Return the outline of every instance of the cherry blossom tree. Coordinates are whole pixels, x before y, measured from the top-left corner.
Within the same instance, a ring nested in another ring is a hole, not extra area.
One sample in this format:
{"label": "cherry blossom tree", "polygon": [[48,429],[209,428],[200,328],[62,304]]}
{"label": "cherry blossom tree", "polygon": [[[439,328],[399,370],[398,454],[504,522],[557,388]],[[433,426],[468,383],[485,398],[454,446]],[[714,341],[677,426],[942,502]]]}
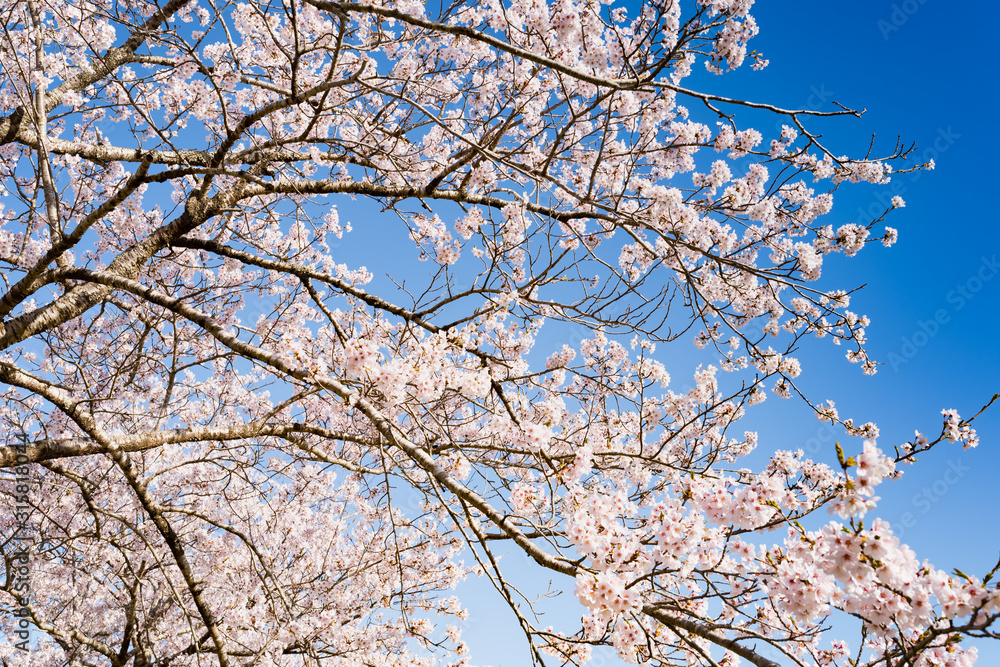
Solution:
{"label": "cherry blossom tree", "polygon": [[[908,151],[900,145],[883,155],[840,156],[810,129],[817,117],[860,115],[850,109],[802,110],[699,92],[684,80],[768,63],[748,45],[757,31],[750,0],[665,0],[624,7],[602,0],[484,0],[436,6],[411,0],[344,2],[328,0],[2,0],[0,162],[0,358],[2,454],[0,541],[6,566],[0,596],[9,643],[0,648],[4,666],[363,665],[475,664],[460,636],[464,609],[453,589],[468,575],[488,577],[537,665],[582,665],[611,651],[628,664],[963,667],[976,661],[966,638],[997,638],[1000,592],[989,576],[950,575],[917,558],[875,514],[875,488],[931,448],[978,444],[969,420],[946,409],[940,434],[880,448],[877,427],[840,416],[834,404],[799,392],[797,347],[835,343],[867,374],[878,369],[866,351],[867,317],[850,310],[851,293],[819,282],[825,258],[895,241],[883,215],[867,224],[827,225],[835,189],[846,183],[887,183]],[[766,397],[799,401],[859,439],[813,461],[791,446],[748,468],[759,438],[738,422]],[[520,553],[570,598],[582,621],[570,628],[542,625],[500,557]],[[399,232],[363,258],[340,253],[355,198],[375,203]],[[670,383],[667,349],[691,359],[688,390]],[[848,638],[829,629],[838,618],[854,619],[861,632]],[[757,117],[784,125],[769,137],[746,124]],[[402,257],[424,259],[417,272],[393,266]]]}

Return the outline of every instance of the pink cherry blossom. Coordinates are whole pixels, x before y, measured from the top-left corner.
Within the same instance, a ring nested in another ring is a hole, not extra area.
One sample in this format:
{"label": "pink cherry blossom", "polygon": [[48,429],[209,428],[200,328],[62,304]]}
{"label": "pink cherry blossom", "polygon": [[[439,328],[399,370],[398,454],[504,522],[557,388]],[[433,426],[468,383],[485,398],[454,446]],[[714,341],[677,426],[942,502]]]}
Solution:
{"label": "pink cherry blossom", "polygon": [[[768,65],[751,44],[759,31],[751,0],[616,4],[603,0],[486,0],[441,6],[410,0],[351,3],[311,0],[261,2],[5,0],[0,83],[0,428],[3,432],[0,527],[5,667],[156,666],[469,665],[487,657],[469,655],[464,579],[489,577],[498,610],[515,620],[534,659],[581,665],[612,653],[627,664],[777,667],[966,667],[978,656],[966,639],[996,639],[1000,594],[992,573],[949,573],[923,562],[879,516],[878,494],[929,448],[979,444],[972,420],[944,409],[941,432],[896,445],[825,398],[807,395],[812,343],[875,373],[866,315],[851,309],[851,285],[820,286],[826,262],[893,245],[898,233],[878,220],[838,220],[834,203],[852,183],[893,184],[908,150],[844,157],[815,132],[816,118],[853,115],[849,109],[797,110],[700,91],[699,73]],[[773,394],[803,404],[849,440],[811,455],[752,430],[746,417]],[[552,583],[538,596],[523,581]]]}

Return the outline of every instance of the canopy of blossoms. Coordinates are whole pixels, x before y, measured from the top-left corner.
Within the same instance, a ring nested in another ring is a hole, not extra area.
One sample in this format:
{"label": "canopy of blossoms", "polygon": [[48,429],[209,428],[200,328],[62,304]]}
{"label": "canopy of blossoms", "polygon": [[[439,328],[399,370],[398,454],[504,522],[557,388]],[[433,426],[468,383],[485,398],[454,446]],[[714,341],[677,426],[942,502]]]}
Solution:
{"label": "canopy of blossoms", "polygon": [[[537,665],[581,665],[611,652],[627,663],[716,667],[966,667],[976,660],[968,638],[997,638],[1000,592],[990,578],[943,572],[916,556],[875,513],[877,487],[931,448],[978,444],[969,420],[945,409],[941,433],[896,446],[877,444],[878,428],[839,416],[835,405],[800,393],[798,346],[834,344],[867,374],[878,368],[866,351],[867,316],[852,311],[849,288],[818,287],[825,259],[896,240],[883,215],[865,225],[832,222],[833,190],[856,182],[886,184],[906,151],[844,157],[809,129],[816,116],[859,115],[845,108],[801,110],[699,92],[686,81],[768,63],[749,45],[757,31],[750,0],[661,0],[623,5],[603,0],[334,1],[328,0],[0,0],[5,27],[0,40],[0,432],[3,438],[0,516],[4,666],[414,666],[479,664],[460,638],[466,612],[454,589],[469,575],[488,577]],[[756,403],[793,397],[859,440],[811,460],[800,449],[749,459],[759,438],[739,422]],[[500,556],[521,554],[571,599],[581,621],[564,628],[541,624]],[[335,249],[350,239],[353,201],[369,201],[398,231],[359,257]],[[684,358],[695,359],[680,386],[667,374]],[[745,123],[760,117],[782,129],[768,137]],[[417,273],[394,266],[403,257],[424,259]]]}

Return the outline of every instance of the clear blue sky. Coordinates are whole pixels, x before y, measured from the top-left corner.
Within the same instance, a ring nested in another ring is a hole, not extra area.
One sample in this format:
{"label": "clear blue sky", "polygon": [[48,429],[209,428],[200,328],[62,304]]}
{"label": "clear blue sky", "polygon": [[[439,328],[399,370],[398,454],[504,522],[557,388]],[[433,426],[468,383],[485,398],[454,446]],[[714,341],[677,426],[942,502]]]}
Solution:
{"label": "clear blue sky", "polygon": [[[916,161],[936,160],[936,171],[900,176],[898,188],[854,186],[839,190],[828,225],[856,221],[861,209],[900,193],[907,207],[894,212],[887,223],[899,229],[900,241],[890,249],[872,246],[851,261],[837,256],[824,265],[824,277],[846,288],[868,284],[851,307],[872,317],[868,347],[878,361],[886,362],[875,377],[864,376],[826,341],[809,341],[801,355],[807,370],[800,381],[814,399],[834,399],[842,415],[879,423],[883,449],[908,440],[916,428],[927,434],[940,433],[940,410],[954,407],[964,417],[975,413],[1000,387],[1000,359],[995,342],[1000,323],[1000,267],[990,268],[1000,256],[1000,226],[993,198],[998,174],[994,154],[1000,151],[1000,135],[989,127],[998,115],[995,27],[1000,19],[999,5],[983,0],[957,5],[941,0],[845,2],[759,2],[754,11],[762,32],[753,45],[772,61],[767,70],[717,78],[697,77],[723,94],[796,107],[835,102],[868,110],[862,119],[841,119],[820,125],[831,148],[840,153],[863,154],[873,133],[881,153],[891,152],[897,138],[917,144]],[[995,509],[1000,503],[1000,404],[975,423],[982,441],[976,450],[963,451],[956,443],[926,455],[899,480],[881,485],[878,515],[890,521],[921,559],[981,576],[1000,557],[1000,524]],[[498,600],[477,582],[467,588],[472,615],[467,632],[474,664],[528,665],[523,639]],[[822,441],[825,448],[835,435],[793,403],[769,400],[755,416],[763,449],[798,448]],[[979,665],[1000,665],[1000,642],[979,642]],[[794,414],[791,424],[771,421]],[[844,638],[856,647],[857,632]],[[546,579],[534,582],[542,593]]]}

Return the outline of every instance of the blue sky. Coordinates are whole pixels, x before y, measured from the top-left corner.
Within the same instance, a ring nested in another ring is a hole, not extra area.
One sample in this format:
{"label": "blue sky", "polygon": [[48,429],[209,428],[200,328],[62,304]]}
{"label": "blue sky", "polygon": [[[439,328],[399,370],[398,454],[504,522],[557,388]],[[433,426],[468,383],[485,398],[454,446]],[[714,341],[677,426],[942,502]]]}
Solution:
{"label": "blue sky", "polygon": [[[718,93],[798,108],[833,108],[832,102],[867,110],[862,119],[844,118],[817,124],[834,153],[863,154],[874,134],[877,153],[891,153],[897,138],[917,145],[914,163],[935,159],[936,170],[898,176],[896,186],[856,186],[839,189],[828,224],[853,223],[864,210],[899,193],[907,206],[890,214],[888,224],[899,229],[899,243],[888,249],[873,245],[851,260],[838,255],[824,264],[824,280],[845,288],[867,285],[853,300],[852,309],[870,315],[869,350],[883,364],[875,377],[865,376],[827,341],[808,341],[800,355],[806,369],[800,383],[814,400],[833,399],[843,415],[880,425],[879,444],[886,450],[911,438],[915,428],[929,435],[940,432],[942,408],[956,408],[963,417],[973,415],[1000,387],[1000,358],[995,343],[1000,317],[1000,223],[992,199],[998,174],[993,155],[1000,150],[1000,134],[988,130],[998,104],[995,33],[1000,6],[982,0],[957,6],[944,0],[872,1],[860,2],[759,2],[754,12],[762,31],[753,44],[771,63],[765,71],[696,79]],[[982,576],[1000,557],[1000,525],[994,509],[1000,504],[1000,403],[974,423],[982,442],[974,451],[946,443],[907,469],[903,479],[878,487],[882,500],[875,514],[887,520],[917,554],[941,568]],[[467,634],[475,664],[527,665],[523,638],[504,612],[501,601],[478,581],[467,588],[472,615]],[[858,449],[861,443],[829,429],[796,404],[771,399],[751,416],[761,435],[761,449],[820,448],[828,454],[834,437]],[[1000,642],[978,642],[980,666],[1000,664]],[[549,577],[532,581],[541,594]],[[845,637],[856,647],[856,630]],[[774,121],[757,125],[764,132]]]}

